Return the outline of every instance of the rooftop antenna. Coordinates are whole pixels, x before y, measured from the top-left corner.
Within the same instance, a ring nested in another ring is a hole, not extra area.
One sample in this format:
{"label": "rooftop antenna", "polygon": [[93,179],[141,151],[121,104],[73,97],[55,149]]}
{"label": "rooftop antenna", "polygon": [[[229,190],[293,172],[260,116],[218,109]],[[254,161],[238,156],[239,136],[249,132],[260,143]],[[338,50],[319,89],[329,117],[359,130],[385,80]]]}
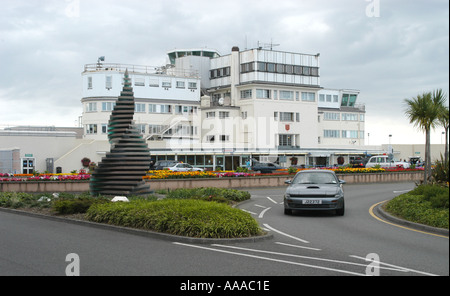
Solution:
{"label": "rooftop antenna", "polygon": [[258,41],[258,49],[270,49],[272,52],[273,48],[273,47],[280,46],[280,44],[274,44],[272,40],[272,38],[270,43],[262,43]]}

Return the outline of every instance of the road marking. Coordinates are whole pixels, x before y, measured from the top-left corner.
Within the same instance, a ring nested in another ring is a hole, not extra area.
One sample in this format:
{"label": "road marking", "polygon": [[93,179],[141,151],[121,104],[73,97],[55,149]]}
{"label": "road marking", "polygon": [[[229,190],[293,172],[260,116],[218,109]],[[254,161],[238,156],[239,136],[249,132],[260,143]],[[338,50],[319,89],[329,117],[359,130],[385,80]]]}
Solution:
{"label": "road marking", "polygon": [[387,201],[387,200],[380,202],[375,204],[370,207],[369,212],[371,216],[378,220],[387,224],[408,230],[421,233],[435,236],[445,238],[450,238],[448,236],[440,235],[432,233],[419,230],[407,227],[393,223],[387,221],[380,218],[374,214],[373,209],[377,206]]}
{"label": "road marking", "polygon": [[393,193],[402,193],[411,191],[411,189],[407,190],[403,190],[393,191]]}
{"label": "road marking", "polygon": [[288,264],[301,266],[308,267],[325,270],[354,275],[365,276],[365,274],[363,273],[359,273],[343,270],[332,268],[319,266],[315,265],[300,263],[277,259],[259,256],[229,251],[211,248],[197,245],[193,245],[182,243],[177,242],[173,242],[173,244],[195,248],[207,250],[229,254],[247,257],[275,262]]}
{"label": "road marking", "polygon": [[261,205],[255,204],[256,207],[265,208],[266,210],[267,207]]}
{"label": "road marking", "polygon": [[382,262],[376,261],[372,261],[367,259],[367,258],[354,255],[349,255],[350,257],[364,260],[368,262],[372,262],[388,266],[396,269],[392,269],[404,272],[413,272],[426,275],[433,276],[439,276],[434,274],[433,274],[415,270],[398,266]]}
{"label": "road marking", "polygon": [[288,234],[282,232],[271,227],[267,224],[263,224],[264,226],[270,230],[271,230],[280,234],[286,236],[295,240],[301,241],[301,242],[305,243],[309,243],[308,241],[298,238]]}
{"label": "road marking", "polygon": [[244,209],[241,210],[248,213],[249,213],[253,215],[257,215],[258,214]]}
{"label": "road marking", "polygon": [[303,246],[295,245],[279,242],[275,242],[275,244],[277,244],[287,246],[298,248],[306,249],[310,250],[321,251],[321,249],[308,247]]}
{"label": "road marking", "polygon": [[[219,247],[228,248],[246,251],[250,251],[260,253],[265,253],[275,255],[292,257],[297,258],[309,259],[312,260],[329,262],[343,264],[358,266],[367,267],[367,264],[358,263],[354,262],[329,259],[317,257],[304,256],[300,255],[284,253],[269,251],[264,250],[252,249],[227,245],[213,244],[210,246],[215,246]],[[396,268],[380,267],[380,269],[390,270],[402,272],[406,272],[409,270],[401,268]],[[368,261],[371,262],[373,261]]]}
{"label": "road marking", "polygon": [[271,207],[267,208],[264,210],[259,214],[259,218],[263,218],[264,214],[269,210],[272,208],[269,208]]}
{"label": "road marking", "polygon": [[275,204],[278,204],[276,201],[269,197],[266,198],[268,199]]}

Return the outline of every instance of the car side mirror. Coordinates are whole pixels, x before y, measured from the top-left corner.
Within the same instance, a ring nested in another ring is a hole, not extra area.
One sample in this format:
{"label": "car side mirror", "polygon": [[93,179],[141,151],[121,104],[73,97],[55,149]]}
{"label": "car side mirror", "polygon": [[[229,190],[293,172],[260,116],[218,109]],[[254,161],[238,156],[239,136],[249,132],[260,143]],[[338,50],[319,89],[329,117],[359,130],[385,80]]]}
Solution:
{"label": "car side mirror", "polygon": [[344,180],[339,180],[339,183],[342,184],[346,184],[346,181]]}
{"label": "car side mirror", "polygon": [[292,181],[290,180],[285,180],[285,182],[283,183],[288,184],[292,184]]}

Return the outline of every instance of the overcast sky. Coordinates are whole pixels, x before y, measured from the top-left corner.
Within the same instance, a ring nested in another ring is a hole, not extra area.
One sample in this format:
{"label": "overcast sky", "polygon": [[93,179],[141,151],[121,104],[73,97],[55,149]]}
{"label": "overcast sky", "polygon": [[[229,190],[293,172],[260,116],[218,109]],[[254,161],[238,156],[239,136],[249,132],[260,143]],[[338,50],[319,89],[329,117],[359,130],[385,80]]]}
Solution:
{"label": "overcast sky", "polygon": [[[256,47],[258,42],[281,44],[275,50],[315,54],[321,53],[321,87],[360,90],[359,103],[366,104],[366,143],[373,145],[388,143],[390,133],[393,144],[410,143],[424,143],[425,136],[408,122],[404,114],[404,99],[440,88],[448,94],[449,84],[449,0],[244,0],[126,0],[0,0],[0,127],[19,125],[39,125],[76,126],[82,112],[81,97],[81,73],[85,64],[96,63],[99,56],[106,56],[106,62],[158,66],[165,64],[167,51],[176,48],[206,47],[216,49],[222,54],[229,54],[235,45],[243,49]],[[432,144],[441,144],[443,127],[433,133]]]}

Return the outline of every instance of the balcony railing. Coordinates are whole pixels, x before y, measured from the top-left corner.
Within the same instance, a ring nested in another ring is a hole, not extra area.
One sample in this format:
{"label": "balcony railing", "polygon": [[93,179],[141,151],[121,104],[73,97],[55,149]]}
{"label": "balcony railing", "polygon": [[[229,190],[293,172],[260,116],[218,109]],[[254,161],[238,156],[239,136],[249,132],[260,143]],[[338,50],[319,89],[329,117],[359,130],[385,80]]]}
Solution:
{"label": "balcony railing", "polygon": [[86,64],[84,67],[84,72],[112,71],[115,72],[124,72],[127,68],[130,74],[149,74],[182,77],[195,78],[199,78],[199,74],[198,71],[189,71],[181,69],[177,69],[171,66],[163,66],[161,67],[153,66],[135,65],[129,64],[107,63],[98,63],[94,64]]}

